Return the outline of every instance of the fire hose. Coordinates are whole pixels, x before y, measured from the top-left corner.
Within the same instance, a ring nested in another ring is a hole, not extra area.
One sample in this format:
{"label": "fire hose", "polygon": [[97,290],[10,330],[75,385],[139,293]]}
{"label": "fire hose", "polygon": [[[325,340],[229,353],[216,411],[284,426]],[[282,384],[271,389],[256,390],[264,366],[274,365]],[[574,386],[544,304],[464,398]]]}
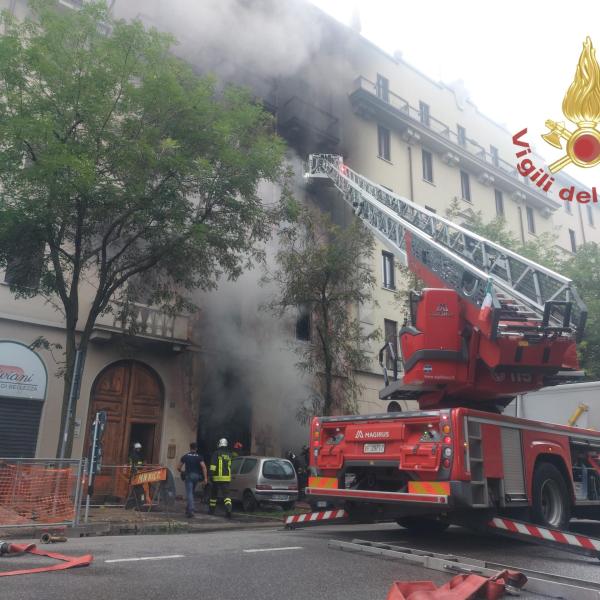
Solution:
{"label": "fire hose", "polygon": [[16,544],[5,541],[0,541],[0,557],[27,553],[33,555],[46,557],[61,561],[57,564],[44,566],[31,569],[23,569],[11,571],[0,571],[0,577],[6,576],[30,574],[53,571],[63,570],[76,567],[89,566],[93,560],[93,556],[88,554],[77,557],[69,556],[44,550],[38,549],[35,544]]}

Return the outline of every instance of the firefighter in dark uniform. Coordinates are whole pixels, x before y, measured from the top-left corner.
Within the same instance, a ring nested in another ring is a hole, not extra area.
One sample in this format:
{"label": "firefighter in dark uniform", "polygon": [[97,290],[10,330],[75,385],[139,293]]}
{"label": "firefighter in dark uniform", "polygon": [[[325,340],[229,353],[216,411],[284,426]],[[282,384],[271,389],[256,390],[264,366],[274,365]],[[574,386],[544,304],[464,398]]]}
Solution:
{"label": "firefighter in dark uniform", "polygon": [[228,449],[228,442],[226,438],[221,438],[218,443],[217,449],[212,455],[209,468],[211,480],[211,496],[209,502],[209,513],[214,514],[217,504],[218,497],[222,496],[227,518],[231,518],[232,506],[231,498],[229,496],[229,485],[231,481],[231,455]]}

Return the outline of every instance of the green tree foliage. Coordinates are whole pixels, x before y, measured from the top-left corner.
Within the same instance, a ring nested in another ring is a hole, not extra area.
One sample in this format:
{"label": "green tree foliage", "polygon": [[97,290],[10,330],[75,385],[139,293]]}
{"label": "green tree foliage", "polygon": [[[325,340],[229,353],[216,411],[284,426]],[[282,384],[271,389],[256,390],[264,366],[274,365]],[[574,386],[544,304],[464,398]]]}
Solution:
{"label": "green tree foliage", "polygon": [[300,307],[307,307],[311,316],[311,340],[304,344],[300,342],[296,349],[299,355],[298,369],[313,376],[315,383],[312,395],[298,411],[298,418],[304,423],[313,415],[342,414],[356,410],[356,399],[361,387],[355,378],[356,372],[368,367],[370,359],[364,345],[380,336],[378,331],[365,333],[356,315],[358,305],[373,302],[374,277],[370,267],[374,249],[373,235],[355,218],[348,227],[337,227],[325,213],[304,207],[298,211],[296,223],[282,229],[280,235],[281,245],[276,257],[277,268],[268,278],[279,286],[278,296],[269,304],[270,308],[280,315],[296,310]]}
{"label": "green tree foliage", "polygon": [[0,187],[0,267],[12,266],[12,290],[21,296],[45,296],[63,312],[66,326],[66,363],[61,435],[67,426],[70,453],[74,410],[67,419],[66,405],[77,348],[85,352],[97,317],[131,301],[144,286],[144,302],[176,311],[186,307],[185,290],[214,287],[218,276],[237,278],[247,262],[259,256],[257,241],[268,239],[276,210],[264,206],[256,193],[259,180],[278,180],[282,175],[283,145],[273,132],[272,118],[241,89],[228,88],[218,93],[213,79],[200,77],[168,51],[175,41],[169,36],[145,29],[140,22],[114,21],[103,2],[84,3],[81,10],[59,10],[57,0],[31,0],[35,18],[18,23],[6,12],[1,17],[4,34],[0,38]]}
{"label": "green tree foliage", "polygon": [[576,254],[569,260],[565,262],[561,272],[573,280],[588,309],[588,319],[583,341],[579,344],[579,354],[581,363],[588,377],[595,379],[600,379],[600,246],[595,243],[588,243],[579,247]]}
{"label": "green tree foliage", "polygon": [[508,228],[505,220],[499,216],[486,223],[480,210],[476,212],[470,209],[466,212],[461,210],[459,204],[454,201],[447,212],[447,216],[454,221],[463,223],[468,229],[554,270],[572,279],[588,309],[588,318],[584,338],[578,346],[580,362],[588,377],[595,379],[600,378],[600,247],[595,243],[587,243],[578,248],[576,254],[572,255],[558,248],[556,244],[557,236],[552,233],[543,233],[523,245]]}

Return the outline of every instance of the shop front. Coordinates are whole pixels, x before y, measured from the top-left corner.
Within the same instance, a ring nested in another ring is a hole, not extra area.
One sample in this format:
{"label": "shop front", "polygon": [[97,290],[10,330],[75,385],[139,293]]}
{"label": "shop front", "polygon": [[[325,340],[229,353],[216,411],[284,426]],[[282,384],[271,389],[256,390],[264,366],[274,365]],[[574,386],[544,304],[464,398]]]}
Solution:
{"label": "shop front", "polygon": [[47,373],[45,365],[39,356],[24,344],[12,341],[0,341],[0,457],[21,458],[33,458],[36,453],[41,414],[46,397],[47,383]]}

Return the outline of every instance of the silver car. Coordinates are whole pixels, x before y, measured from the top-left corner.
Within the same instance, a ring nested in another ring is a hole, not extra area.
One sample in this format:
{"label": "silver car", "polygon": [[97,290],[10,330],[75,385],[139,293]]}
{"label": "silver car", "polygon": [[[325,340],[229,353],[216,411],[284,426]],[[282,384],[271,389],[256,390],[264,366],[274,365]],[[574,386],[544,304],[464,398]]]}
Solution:
{"label": "silver car", "polygon": [[273,457],[246,456],[235,458],[232,462],[232,468],[230,490],[231,499],[241,503],[244,511],[249,512],[254,511],[260,503],[278,504],[285,510],[291,510],[298,498],[298,484],[296,472],[292,464],[289,460]]}

